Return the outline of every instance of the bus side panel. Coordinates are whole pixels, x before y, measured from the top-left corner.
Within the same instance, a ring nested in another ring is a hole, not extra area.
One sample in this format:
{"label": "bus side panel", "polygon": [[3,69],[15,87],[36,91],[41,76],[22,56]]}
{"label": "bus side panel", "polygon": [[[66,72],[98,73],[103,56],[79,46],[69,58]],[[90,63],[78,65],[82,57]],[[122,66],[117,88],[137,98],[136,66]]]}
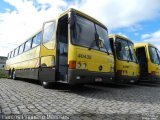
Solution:
{"label": "bus side panel", "polygon": [[25,78],[36,79],[38,78],[38,74],[39,60],[39,55],[40,47],[38,47],[40,46],[36,47],[26,52],[22,53],[22,54],[10,59],[10,60],[7,61],[7,69],[11,69],[12,71],[15,70],[16,72],[16,77]]}

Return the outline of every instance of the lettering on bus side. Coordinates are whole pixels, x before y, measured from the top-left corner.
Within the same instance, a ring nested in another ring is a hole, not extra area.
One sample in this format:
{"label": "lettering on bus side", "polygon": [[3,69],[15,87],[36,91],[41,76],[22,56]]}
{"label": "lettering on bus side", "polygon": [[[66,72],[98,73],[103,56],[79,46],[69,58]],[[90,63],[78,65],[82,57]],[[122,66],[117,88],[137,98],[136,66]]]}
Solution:
{"label": "lettering on bus side", "polygon": [[79,59],[80,58],[91,59],[91,56],[90,55],[78,54]]}

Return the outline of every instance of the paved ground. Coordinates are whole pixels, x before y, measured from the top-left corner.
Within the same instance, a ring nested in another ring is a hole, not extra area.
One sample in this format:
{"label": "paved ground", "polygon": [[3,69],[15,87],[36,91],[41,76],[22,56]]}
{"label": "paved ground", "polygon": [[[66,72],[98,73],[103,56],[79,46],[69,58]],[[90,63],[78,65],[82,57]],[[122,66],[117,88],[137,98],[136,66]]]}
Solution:
{"label": "paved ground", "polygon": [[[18,114],[15,119],[19,119],[21,117],[25,118],[30,117],[37,119],[46,119],[46,117],[52,119],[88,119],[86,120],[94,119],[98,119],[96,120],[103,119],[117,119],[121,120],[126,119],[133,119],[133,120],[137,119],[141,120],[142,119],[146,120],[151,119],[153,120],[160,119],[160,84],[154,84],[142,83],[139,85],[113,85],[109,84],[105,85],[87,85],[83,87],[75,87],[67,85],[61,84],[57,85],[57,86],[50,89],[45,89],[41,86],[37,82],[29,80],[16,80],[16,81],[8,79],[0,79],[0,105],[1,109],[0,111],[1,117],[0,119],[4,119],[4,117],[10,117],[14,118],[16,116],[6,116],[12,114]],[[23,114],[25,116],[19,116]]]}

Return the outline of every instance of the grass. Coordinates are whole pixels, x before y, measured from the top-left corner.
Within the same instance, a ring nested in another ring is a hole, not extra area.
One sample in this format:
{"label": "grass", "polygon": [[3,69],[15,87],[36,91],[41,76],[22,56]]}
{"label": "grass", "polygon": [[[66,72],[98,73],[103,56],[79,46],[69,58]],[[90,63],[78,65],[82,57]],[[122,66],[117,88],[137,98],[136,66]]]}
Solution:
{"label": "grass", "polygon": [[0,70],[0,78],[7,78],[8,76],[4,70]]}

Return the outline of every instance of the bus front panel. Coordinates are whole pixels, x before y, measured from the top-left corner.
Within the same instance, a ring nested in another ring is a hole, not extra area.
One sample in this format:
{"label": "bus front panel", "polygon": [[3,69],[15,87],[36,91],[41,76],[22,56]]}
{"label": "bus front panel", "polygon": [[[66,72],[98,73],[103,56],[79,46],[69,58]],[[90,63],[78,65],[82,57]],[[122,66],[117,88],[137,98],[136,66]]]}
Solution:
{"label": "bus front panel", "polygon": [[113,80],[114,76],[114,60],[110,46],[109,40],[106,36],[108,33],[107,29],[103,26],[88,18],[82,15],[77,14],[75,19],[76,19],[74,26],[71,27],[71,39],[69,44],[68,59],[69,68],[68,73],[68,79],[69,83],[73,83],[74,84],[79,83],[83,83],[104,82],[110,82]]}

